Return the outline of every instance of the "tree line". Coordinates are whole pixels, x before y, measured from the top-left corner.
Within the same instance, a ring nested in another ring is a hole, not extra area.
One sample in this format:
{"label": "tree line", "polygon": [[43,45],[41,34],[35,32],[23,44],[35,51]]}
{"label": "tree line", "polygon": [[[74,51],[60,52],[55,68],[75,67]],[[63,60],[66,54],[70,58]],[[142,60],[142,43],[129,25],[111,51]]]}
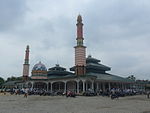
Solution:
{"label": "tree line", "polygon": [[12,77],[9,77],[5,80],[4,78],[0,77],[0,87],[1,87],[3,83],[10,81],[17,81],[22,80],[22,77],[18,77],[10,76]]}

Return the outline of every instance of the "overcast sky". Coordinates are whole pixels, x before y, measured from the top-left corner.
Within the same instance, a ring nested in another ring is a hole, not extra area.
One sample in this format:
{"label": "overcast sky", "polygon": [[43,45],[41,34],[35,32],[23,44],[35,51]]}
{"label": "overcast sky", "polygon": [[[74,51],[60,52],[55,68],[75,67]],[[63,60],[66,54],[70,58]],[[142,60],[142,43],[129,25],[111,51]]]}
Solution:
{"label": "overcast sky", "polygon": [[141,79],[150,79],[150,0],[0,0],[0,69],[0,76],[5,78],[12,76],[21,76],[22,74],[26,44],[30,46],[30,75],[32,69],[34,65],[40,61],[45,64],[48,69],[58,63],[69,70],[69,66],[70,67],[74,65],[74,48],[73,48],[76,44],[76,19],[79,12],[82,16],[84,25],[84,43],[87,47],[87,55],[90,54],[94,57],[101,60],[101,63],[105,65],[109,66],[113,69],[109,73],[115,74],[124,77],[131,75],[135,75],[136,78]]}

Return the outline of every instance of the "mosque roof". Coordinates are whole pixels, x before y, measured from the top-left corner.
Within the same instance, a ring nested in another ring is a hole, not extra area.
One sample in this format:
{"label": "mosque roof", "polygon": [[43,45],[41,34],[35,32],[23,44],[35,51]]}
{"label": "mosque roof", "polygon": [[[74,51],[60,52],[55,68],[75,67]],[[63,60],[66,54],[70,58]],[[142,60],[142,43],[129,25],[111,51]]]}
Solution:
{"label": "mosque roof", "polygon": [[59,76],[51,75],[53,76],[48,76],[48,79],[56,79],[69,78],[73,78],[77,77],[77,76],[73,74],[69,74],[65,76]]}
{"label": "mosque roof", "polygon": [[113,82],[111,81],[118,82],[123,82],[132,83],[135,81],[125,78],[119,76],[106,73],[102,74],[98,73],[87,73],[86,75],[96,76],[98,80],[109,81]]}
{"label": "mosque roof", "polygon": [[60,71],[65,71],[67,69],[63,67],[58,66],[60,65],[59,64],[55,64],[57,65],[53,67],[48,69],[50,71],[57,71],[55,70]]}
{"label": "mosque roof", "polygon": [[100,63],[99,64],[100,60],[97,59],[92,57],[90,54],[86,59],[86,65],[87,71],[89,69],[100,70],[107,71],[111,70],[111,68],[107,66]]}
{"label": "mosque roof", "polygon": [[[96,71],[101,73],[103,71],[104,74],[105,72],[106,71],[110,71],[111,69],[111,68],[107,66],[100,63],[99,64],[100,60],[97,59],[92,57],[90,54],[86,59],[86,68],[87,72],[91,71],[89,72],[94,71],[95,72]],[[75,67],[76,66],[70,68],[71,71],[75,71]]]}
{"label": "mosque roof", "polygon": [[42,63],[41,64],[41,60],[39,63],[35,64],[32,70],[33,71],[47,71],[47,70],[46,66]]}
{"label": "mosque roof", "polygon": [[102,64],[91,63],[87,63],[86,66],[87,69],[92,68],[93,69],[97,69],[107,71],[111,70],[111,68]]}
{"label": "mosque roof", "polygon": [[92,57],[93,56],[89,55],[88,56],[86,59],[87,64],[88,62],[97,63],[101,61],[97,59]]}
{"label": "mosque roof", "polygon": [[21,83],[23,81],[8,81],[4,83],[3,82],[2,86],[14,86],[18,83]]}
{"label": "mosque roof", "polygon": [[55,65],[57,66],[50,68],[49,67],[48,74],[49,78],[51,76],[65,76],[73,73],[66,71],[66,68],[58,66],[60,65],[58,64]]}

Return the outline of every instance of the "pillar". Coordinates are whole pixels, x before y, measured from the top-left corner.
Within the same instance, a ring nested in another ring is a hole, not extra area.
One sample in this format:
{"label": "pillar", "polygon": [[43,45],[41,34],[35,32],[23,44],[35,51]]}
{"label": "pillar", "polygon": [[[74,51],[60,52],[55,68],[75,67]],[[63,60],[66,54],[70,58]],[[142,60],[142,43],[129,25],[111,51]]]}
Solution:
{"label": "pillar", "polygon": [[108,86],[109,92],[111,89],[110,82],[109,81]]}
{"label": "pillar", "polygon": [[47,83],[47,91],[49,91],[49,83]]}
{"label": "pillar", "polygon": [[66,84],[67,82],[65,80],[64,85],[64,93],[66,93]]}
{"label": "pillar", "polygon": [[92,81],[92,86],[91,87],[93,91],[94,89],[94,81]]}
{"label": "pillar", "polygon": [[103,89],[104,92],[105,90],[105,83],[102,83]]}
{"label": "pillar", "polygon": [[32,84],[31,89],[33,90],[34,83],[32,82],[30,83]]}
{"label": "pillar", "polygon": [[85,92],[85,81],[83,81],[83,92]]}
{"label": "pillar", "polygon": [[102,89],[101,87],[102,87],[101,83],[99,83],[99,84],[99,89],[103,90]]}
{"label": "pillar", "polygon": [[96,87],[98,92],[99,88],[99,84],[98,81],[96,85],[98,85]]}
{"label": "pillar", "polygon": [[77,92],[79,95],[79,81],[77,81]]}
{"label": "pillar", "polygon": [[123,86],[124,84],[124,89],[126,89],[126,84],[124,82]]}
{"label": "pillar", "polygon": [[85,82],[86,86],[86,91],[88,88],[88,82]]}
{"label": "pillar", "polygon": [[122,91],[124,88],[123,87],[123,83],[121,83],[121,87]]}
{"label": "pillar", "polygon": [[53,92],[52,86],[53,82],[51,82],[51,92]]}

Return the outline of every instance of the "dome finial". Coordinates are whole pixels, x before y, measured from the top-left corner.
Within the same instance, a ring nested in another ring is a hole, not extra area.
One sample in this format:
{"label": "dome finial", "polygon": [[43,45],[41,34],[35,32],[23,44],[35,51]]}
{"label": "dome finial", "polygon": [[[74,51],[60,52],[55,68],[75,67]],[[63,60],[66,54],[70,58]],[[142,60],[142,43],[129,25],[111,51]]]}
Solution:
{"label": "dome finial", "polygon": [[29,45],[27,45],[26,48],[29,49]]}

